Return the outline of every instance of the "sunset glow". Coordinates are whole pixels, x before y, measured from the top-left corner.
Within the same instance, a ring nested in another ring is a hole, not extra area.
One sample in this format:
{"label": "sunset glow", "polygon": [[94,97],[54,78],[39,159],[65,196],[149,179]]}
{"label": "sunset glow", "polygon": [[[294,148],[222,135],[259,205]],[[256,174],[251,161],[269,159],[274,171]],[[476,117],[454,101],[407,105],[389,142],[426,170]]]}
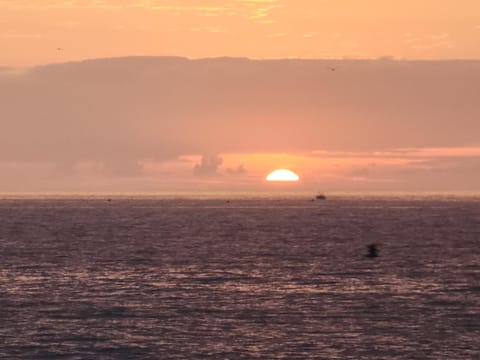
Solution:
{"label": "sunset glow", "polygon": [[[408,0],[387,2],[378,0],[85,0],[0,0],[0,192],[57,192],[262,191],[277,188],[271,182],[293,182],[295,191],[480,191],[480,121],[480,109],[476,103],[480,78],[480,28],[478,0]],[[269,174],[274,169],[294,169],[302,178],[300,182],[291,173]]]}
{"label": "sunset glow", "polygon": [[56,0],[0,0],[0,65],[21,66],[95,58],[138,55],[173,55],[194,58],[224,56],[262,58],[379,58],[385,56],[400,58],[431,59],[476,58],[480,57],[480,24],[478,18],[478,0],[445,0],[441,1],[427,0],[420,1],[412,0],[395,1],[373,0],[352,1],[342,0],[136,0],[88,0],[78,1]]}
{"label": "sunset glow", "polygon": [[267,181],[272,182],[294,182],[299,181],[299,176],[293,172],[287,169],[277,169],[270,173],[266,178]]}
{"label": "sunset glow", "polygon": [[422,356],[430,358],[467,359],[478,352],[478,280],[472,276],[480,258],[477,240],[480,229],[480,0],[0,0],[0,254],[0,288],[4,328],[13,333],[0,341],[0,358],[138,358],[235,358],[254,359],[381,358],[385,360]]}

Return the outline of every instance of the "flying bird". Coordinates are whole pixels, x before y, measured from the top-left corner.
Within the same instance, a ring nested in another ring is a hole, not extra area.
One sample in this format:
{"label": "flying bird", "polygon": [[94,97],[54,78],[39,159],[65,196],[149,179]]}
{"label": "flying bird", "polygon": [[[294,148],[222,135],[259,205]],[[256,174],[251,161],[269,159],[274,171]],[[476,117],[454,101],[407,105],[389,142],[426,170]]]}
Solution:
{"label": "flying bird", "polygon": [[367,246],[368,252],[367,257],[372,258],[378,257],[378,250],[376,244],[371,244]]}

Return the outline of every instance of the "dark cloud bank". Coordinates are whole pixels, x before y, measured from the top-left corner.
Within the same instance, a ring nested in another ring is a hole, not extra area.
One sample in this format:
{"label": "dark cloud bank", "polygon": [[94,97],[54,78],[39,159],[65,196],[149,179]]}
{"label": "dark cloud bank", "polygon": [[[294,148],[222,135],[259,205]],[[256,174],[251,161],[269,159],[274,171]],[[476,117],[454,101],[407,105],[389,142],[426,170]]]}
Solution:
{"label": "dark cloud bank", "polygon": [[[23,73],[0,71],[0,162],[44,162],[57,164],[61,168],[82,161],[100,162],[117,174],[136,168],[136,162],[147,159],[160,161],[175,158],[184,154],[214,154],[244,152],[292,152],[318,150],[337,151],[370,151],[404,148],[478,145],[480,130],[480,61],[310,60],[256,60],[225,58],[194,60],[170,57],[129,57],[40,66]],[[215,172],[220,163],[200,163],[194,172],[199,175]]]}

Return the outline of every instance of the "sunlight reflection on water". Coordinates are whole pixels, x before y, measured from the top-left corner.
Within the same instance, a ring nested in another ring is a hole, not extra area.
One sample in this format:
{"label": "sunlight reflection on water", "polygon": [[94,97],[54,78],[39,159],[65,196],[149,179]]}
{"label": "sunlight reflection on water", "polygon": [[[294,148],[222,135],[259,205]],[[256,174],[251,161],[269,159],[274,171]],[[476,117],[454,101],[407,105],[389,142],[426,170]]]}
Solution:
{"label": "sunlight reflection on water", "polygon": [[[474,359],[480,352],[480,249],[478,245],[480,230],[480,202],[475,198],[356,198],[340,197],[310,204],[304,199],[237,199],[227,205],[223,200],[201,199],[115,198],[111,203],[100,199],[7,199],[0,201],[0,249],[2,256],[0,267],[0,357],[5,359],[96,358],[180,359],[201,358],[230,359],[415,359]],[[380,258],[366,259],[366,244],[378,243]]]}

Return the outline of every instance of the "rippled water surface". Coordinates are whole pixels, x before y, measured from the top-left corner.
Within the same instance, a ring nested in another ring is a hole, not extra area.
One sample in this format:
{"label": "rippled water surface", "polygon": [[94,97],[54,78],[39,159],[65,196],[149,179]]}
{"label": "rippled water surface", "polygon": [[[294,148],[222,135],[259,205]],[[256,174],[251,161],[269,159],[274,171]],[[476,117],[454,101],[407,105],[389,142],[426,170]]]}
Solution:
{"label": "rippled water surface", "polygon": [[[0,358],[9,359],[480,359],[480,200],[476,198],[362,198],[334,197],[326,201],[311,202],[306,199],[266,199],[202,200],[145,198],[25,199],[0,199]],[[381,255],[374,259],[366,257],[366,244],[377,243]]]}

